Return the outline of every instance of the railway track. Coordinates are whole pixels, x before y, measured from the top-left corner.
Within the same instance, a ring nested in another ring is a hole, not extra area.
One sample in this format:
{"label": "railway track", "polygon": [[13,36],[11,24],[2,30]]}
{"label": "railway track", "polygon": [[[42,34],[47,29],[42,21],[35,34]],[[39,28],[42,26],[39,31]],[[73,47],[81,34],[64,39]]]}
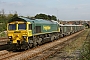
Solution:
{"label": "railway track", "polygon": [[10,57],[14,56],[21,53],[22,52],[11,52],[4,50],[2,51],[0,51],[0,60],[3,60]]}
{"label": "railway track", "polygon": [[54,54],[61,49],[66,45],[68,44],[64,42],[62,45],[60,44],[54,47],[47,50],[36,56],[35,57],[26,59],[27,60],[44,60],[48,57]]}
{"label": "railway track", "polygon": [[[5,54],[4,53],[2,57],[0,54],[0,60],[13,60],[11,59],[16,60],[23,60],[34,59],[34,57],[40,56],[38,58],[39,60],[41,56],[45,57],[40,59],[44,59],[49,56],[53,54],[57,51],[65,46],[67,44],[65,42],[74,37],[82,32],[82,31],[79,32],[74,34],[70,36],[64,37],[66,38],[62,38],[59,40],[57,40],[53,42],[47,43],[41,46],[39,46],[35,48],[33,48],[29,50],[21,52],[15,52],[17,53],[10,52]],[[60,47],[60,45],[61,45],[61,46]],[[47,56],[46,57],[46,55],[47,55]],[[3,56],[4,56],[4,57],[3,58]],[[35,57],[35,59],[36,59],[36,58]]]}
{"label": "railway track", "polygon": [[[80,37],[74,37],[78,39],[70,40],[71,42],[63,48],[56,52],[55,54],[51,55],[46,59],[44,60],[79,60],[80,56],[82,56],[81,53],[82,49],[81,51],[82,48],[80,47],[84,45],[83,44],[86,40],[87,37],[89,33],[88,29],[87,31],[82,32],[79,36]],[[32,60],[34,59],[29,59]],[[40,60],[40,59],[39,58],[39,60]]]}
{"label": "railway track", "polygon": [[7,41],[9,41],[9,39],[7,38],[0,38],[0,50],[4,50],[8,48],[7,45]]}
{"label": "railway track", "polygon": [[[80,37],[80,35],[76,35],[78,36],[74,36],[76,37],[69,40],[64,41],[66,42],[62,42],[62,43],[55,46],[47,50],[36,56],[32,58],[26,59],[27,60],[45,60],[52,55],[53,55],[65,47],[65,46],[74,41],[79,37]],[[62,53],[61,51],[60,53]],[[83,34],[83,33],[82,32],[82,34]]]}
{"label": "railway track", "polygon": [[6,38],[0,38],[0,45],[4,45],[8,43],[6,42],[10,39]]}
{"label": "railway track", "polygon": [[0,51],[0,56],[4,55],[8,53],[9,52],[5,50],[1,50],[3,51]]}

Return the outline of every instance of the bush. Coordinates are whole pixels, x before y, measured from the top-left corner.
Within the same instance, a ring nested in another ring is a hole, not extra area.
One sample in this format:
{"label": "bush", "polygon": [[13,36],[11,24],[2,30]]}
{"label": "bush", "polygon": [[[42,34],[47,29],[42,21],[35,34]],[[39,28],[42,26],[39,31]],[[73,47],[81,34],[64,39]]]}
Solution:
{"label": "bush", "polygon": [[89,33],[83,46],[82,49],[80,60],[90,60],[90,33]]}

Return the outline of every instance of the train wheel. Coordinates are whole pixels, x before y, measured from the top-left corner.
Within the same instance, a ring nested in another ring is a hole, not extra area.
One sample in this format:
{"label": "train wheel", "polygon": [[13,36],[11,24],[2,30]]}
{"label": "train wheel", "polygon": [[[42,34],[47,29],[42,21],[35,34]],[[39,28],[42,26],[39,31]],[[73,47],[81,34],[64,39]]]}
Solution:
{"label": "train wheel", "polygon": [[42,43],[42,38],[39,38],[38,43],[38,45],[41,45]]}
{"label": "train wheel", "polygon": [[30,46],[28,45],[26,45],[24,50],[26,50],[30,49]]}
{"label": "train wheel", "polygon": [[36,47],[38,43],[37,42],[38,39],[35,35],[33,38],[33,46]]}
{"label": "train wheel", "polygon": [[61,34],[61,38],[64,37],[64,34]]}
{"label": "train wheel", "polygon": [[37,42],[34,42],[33,45],[35,48],[37,46]]}
{"label": "train wheel", "polygon": [[51,41],[54,41],[54,36],[51,36]]}
{"label": "train wheel", "polygon": [[28,48],[23,49],[26,50],[28,50]]}
{"label": "train wheel", "polygon": [[33,40],[29,39],[29,47],[32,48],[34,44],[33,45]]}
{"label": "train wheel", "polygon": [[33,43],[30,43],[29,46],[31,49],[33,47]]}

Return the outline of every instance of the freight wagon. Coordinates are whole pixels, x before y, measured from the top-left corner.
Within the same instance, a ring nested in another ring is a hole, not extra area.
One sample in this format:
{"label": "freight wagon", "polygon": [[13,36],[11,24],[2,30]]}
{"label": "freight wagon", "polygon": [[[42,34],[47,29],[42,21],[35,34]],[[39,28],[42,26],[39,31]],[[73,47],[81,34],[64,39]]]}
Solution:
{"label": "freight wagon", "polygon": [[63,36],[69,35],[78,31],[82,30],[83,28],[83,26],[81,25],[62,25],[57,22],[53,21],[46,20],[40,19],[32,19],[21,17],[14,17],[16,18],[12,18],[11,21],[10,19],[7,25],[7,29],[8,37],[10,40],[8,42],[8,46],[10,46],[10,49],[16,50],[17,49],[25,49],[25,50],[36,46],[39,45],[43,44],[47,42],[53,41],[59,39],[61,37],[65,37]]}

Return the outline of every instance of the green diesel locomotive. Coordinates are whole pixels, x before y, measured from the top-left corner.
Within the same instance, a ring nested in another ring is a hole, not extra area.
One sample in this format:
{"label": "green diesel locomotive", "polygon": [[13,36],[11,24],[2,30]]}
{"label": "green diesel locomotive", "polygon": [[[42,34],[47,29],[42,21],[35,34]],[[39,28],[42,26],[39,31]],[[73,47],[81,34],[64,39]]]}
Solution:
{"label": "green diesel locomotive", "polygon": [[9,46],[10,44],[10,48],[13,49],[25,49],[32,48],[34,46],[40,45],[47,42],[52,41],[59,38],[61,34],[60,33],[60,27],[58,23],[56,22],[51,21],[47,20],[39,19],[32,19],[21,17],[14,17],[16,18],[12,18],[11,21],[10,19],[7,25],[7,29],[8,37],[10,40],[8,43]]}

